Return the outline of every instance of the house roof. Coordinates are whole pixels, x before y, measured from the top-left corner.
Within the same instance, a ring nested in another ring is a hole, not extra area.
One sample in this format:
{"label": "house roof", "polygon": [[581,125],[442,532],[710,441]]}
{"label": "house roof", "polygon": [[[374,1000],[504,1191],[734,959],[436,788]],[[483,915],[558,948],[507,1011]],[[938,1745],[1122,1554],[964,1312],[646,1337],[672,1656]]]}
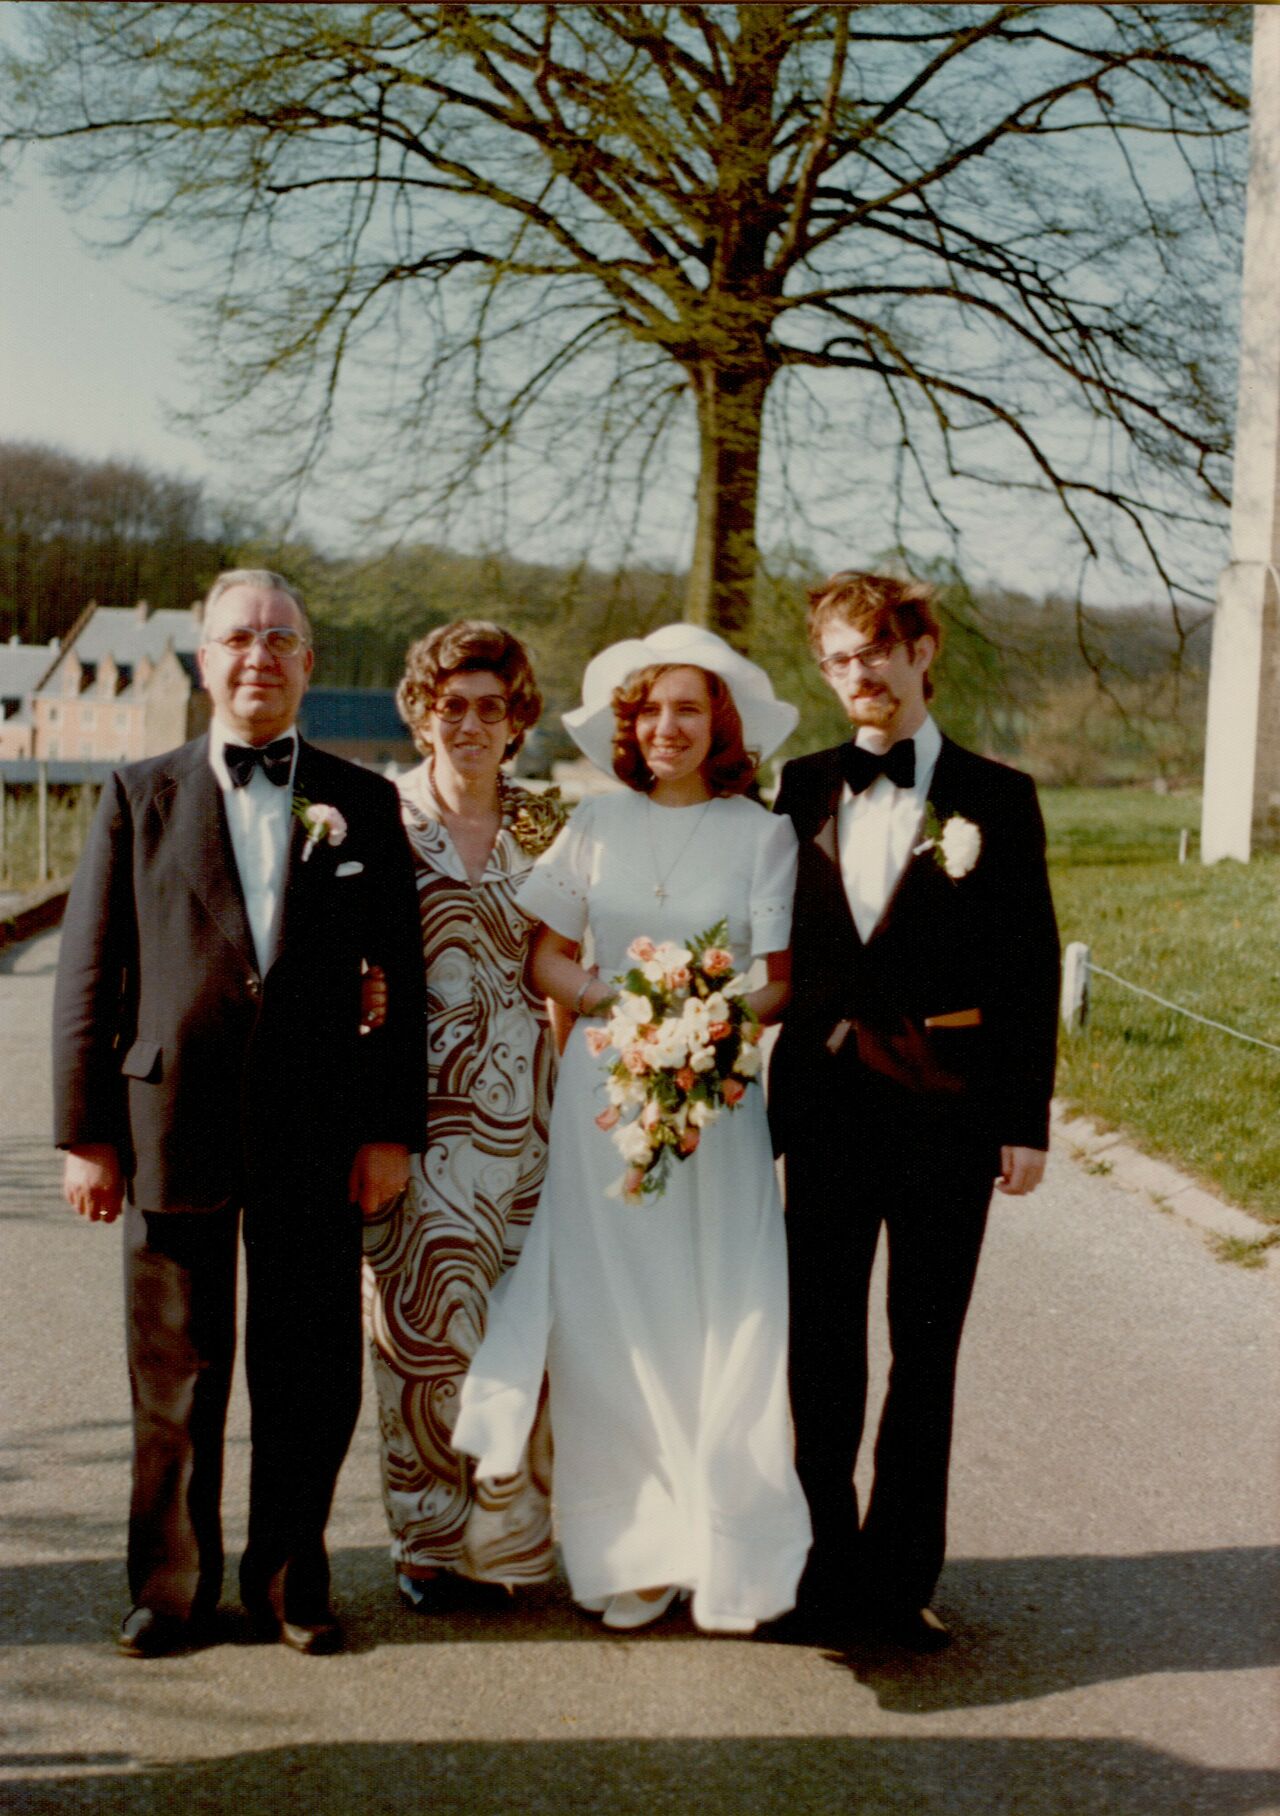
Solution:
{"label": "house roof", "polygon": [[0,645],[0,698],[10,699],[23,697],[33,691],[43,675],[58,657],[58,649],[45,645],[35,646],[9,643]]}
{"label": "house roof", "polygon": [[[110,655],[121,669],[133,669],[144,656],[156,663],[170,644],[184,667],[194,677],[195,652],[200,643],[201,627],[191,610],[163,608],[141,617],[137,608],[96,607],[74,636],[67,639],[57,666],[72,651],[86,669],[93,669]],[[52,675],[41,692],[61,693]]]}

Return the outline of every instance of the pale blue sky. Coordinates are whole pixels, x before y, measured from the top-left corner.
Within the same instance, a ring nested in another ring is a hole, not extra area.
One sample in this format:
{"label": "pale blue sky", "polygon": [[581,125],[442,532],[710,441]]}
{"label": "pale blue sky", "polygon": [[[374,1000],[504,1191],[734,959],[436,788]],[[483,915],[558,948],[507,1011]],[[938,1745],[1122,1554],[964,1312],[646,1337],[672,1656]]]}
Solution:
{"label": "pale blue sky", "polygon": [[3,192],[0,214],[0,433],[7,439],[40,440],[83,456],[135,458],[167,471],[202,476],[214,470],[193,438],[167,425],[166,407],[192,401],[182,358],[183,332],[178,318],[147,293],[156,278],[153,260],[134,250],[97,257],[83,246],[75,225],[54,198],[35,161],[28,160],[17,185]]}
{"label": "pale blue sky", "polygon": [[[0,438],[41,441],[81,456],[133,458],[164,472],[202,479],[212,495],[236,500],[244,463],[227,464],[171,419],[172,410],[197,406],[206,390],[199,361],[189,357],[184,319],[159,294],[166,276],[163,250],[154,243],[107,255],[89,251],[81,238],[101,225],[88,217],[72,218],[63,208],[37,159],[28,158],[14,184],[0,186]],[[973,546],[971,580],[996,579],[1034,594],[1072,588],[1077,566],[1055,516],[1012,498],[1007,512],[993,505]],[[857,492],[856,470],[836,471],[832,493],[818,506],[822,524],[812,546],[816,559],[838,567],[876,556],[877,548],[849,549],[840,534],[852,522],[848,498]],[[690,522],[687,485],[659,501],[646,549],[651,559],[679,562],[687,557]],[[343,529],[331,500],[312,495],[301,512],[301,524],[324,542]],[[1095,580],[1095,598],[1134,600],[1133,583],[1116,576]],[[553,546],[526,545],[523,551],[543,560],[569,559],[577,552],[556,541]],[[18,8],[10,0],[0,0],[0,36],[11,33]],[[771,525],[761,524],[763,542],[769,543]]]}

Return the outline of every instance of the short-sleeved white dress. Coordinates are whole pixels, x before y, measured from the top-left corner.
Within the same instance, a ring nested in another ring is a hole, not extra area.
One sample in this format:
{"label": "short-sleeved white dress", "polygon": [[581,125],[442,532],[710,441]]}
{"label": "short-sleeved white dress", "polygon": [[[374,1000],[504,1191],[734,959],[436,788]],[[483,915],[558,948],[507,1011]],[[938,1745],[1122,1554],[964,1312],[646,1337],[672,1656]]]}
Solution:
{"label": "short-sleeved white dress", "polygon": [[[606,1192],[624,1169],[616,1147],[593,1121],[604,1105],[602,1062],[590,1056],[580,1022],[564,1056],[551,1122],[548,1175],[520,1260],[493,1292],[486,1334],[463,1389],[453,1443],[476,1457],[482,1478],[513,1472],[536,1413],[545,1364],[550,1385],[556,1525],[573,1593],[582,1602],[674,1582],[692,1590],[695,1622],[707,1630],[744,1631],[791,1608],[810,1539],[808,1510],[794,1468],[786,1379],[787,1293],[784,1231],[762,1092],[757,1086],[707,1130],[695,1155],[671,1168],[665,1194],[632,1205]],[[628,790],[585,801],[521,888],[519,905],[569,940],[589,938],[603,978],[627,970],[626,948],[635,937],[688,939],[725,917],[738,963],[788,946],[796,851],[791,824],[739,797],[668,809]]]}

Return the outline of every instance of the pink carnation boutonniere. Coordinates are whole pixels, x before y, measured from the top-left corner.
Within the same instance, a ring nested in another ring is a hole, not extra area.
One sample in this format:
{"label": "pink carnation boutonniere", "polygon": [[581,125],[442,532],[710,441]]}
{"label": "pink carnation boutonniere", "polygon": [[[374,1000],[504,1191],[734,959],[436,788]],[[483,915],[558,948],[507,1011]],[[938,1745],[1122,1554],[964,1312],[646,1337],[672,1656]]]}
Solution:
{"label": "pink carnation boutonniere", "polygon": [[303,862],[308,860],[316,846],[322,843],[338,846],[346,839],[348,830],[345,818],[336,807],[323,803],[312,803],[300,796],[293,796],[292,813],[301,823],[307,835],[302,855]]}
{"label": "pink carnation boutonniere", "polygon": [[959,814],[952,813],[944,820],[940,819],[933,805],[928,803],[924,826],[925,838],[913,851],[916,856],[932,850],[934,860],[951,880],[958,881],[970,873],[978,861],[982,847],[982,833],[976,825]]}

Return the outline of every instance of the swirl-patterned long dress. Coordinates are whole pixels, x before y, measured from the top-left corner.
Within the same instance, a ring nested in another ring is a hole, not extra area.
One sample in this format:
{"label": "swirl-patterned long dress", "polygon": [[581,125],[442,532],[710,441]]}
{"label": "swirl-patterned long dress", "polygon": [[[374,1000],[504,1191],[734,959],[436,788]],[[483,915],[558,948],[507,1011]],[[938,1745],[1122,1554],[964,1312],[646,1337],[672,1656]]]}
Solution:
{"label": "swirl-patterned long dress", "polygon": [[427,1152],[413,1157],[407,1193],[365,1227],[364,1306],[379,1402],[383,1488],[396,1568],[436,1566],[482,1581],[530,1584],[552,1575],[549,1426],[544,1405],[516,1474],[496,1483],[475,1484],[469,1460],[452,1451],[451,1437],[461,1382],[484,1332],[490,1290],[520,1252],[544,1179],[555,1054],[544,1004],[527,987],[525,960],[534,923],[514,903],[537,854],[550,844],[567,813],[558,801],[499,779],[503,821],[482,879],[473,886],[438,814],[426,763],[400,780],[403,820],[415,858],[428,997],[429,1129]]}

